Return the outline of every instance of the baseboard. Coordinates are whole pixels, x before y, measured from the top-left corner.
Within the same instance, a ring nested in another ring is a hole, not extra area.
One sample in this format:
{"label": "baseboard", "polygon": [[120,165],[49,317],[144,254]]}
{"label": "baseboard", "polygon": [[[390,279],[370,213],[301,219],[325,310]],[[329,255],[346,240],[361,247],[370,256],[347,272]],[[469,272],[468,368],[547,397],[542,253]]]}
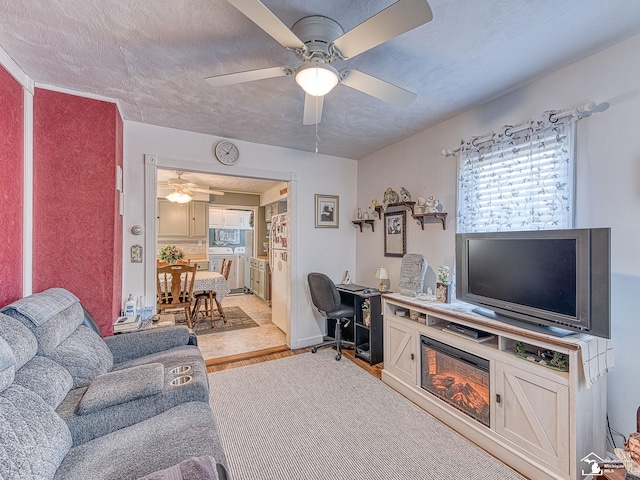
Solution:
{"label": "baseboard", "polygon": [[285,344],[281,346],[277,346],[245,353],[205,360],[205,364],[207,367],[240,361],[246,360],[258,357],[290,350]]}
{"label": "baseboard", "polygon": [[312,346],[323,342],[324,340],[323,335],[314,335],[314,336],[298,339],[298,341],[290,348],[295,349],[304,348]]}

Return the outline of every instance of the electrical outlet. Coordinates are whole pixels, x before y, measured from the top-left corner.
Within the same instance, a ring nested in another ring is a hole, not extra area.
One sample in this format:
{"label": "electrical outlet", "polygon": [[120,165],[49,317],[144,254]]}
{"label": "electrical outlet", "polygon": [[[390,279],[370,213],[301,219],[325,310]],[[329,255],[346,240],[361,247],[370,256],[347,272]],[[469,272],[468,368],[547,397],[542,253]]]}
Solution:
{"label": "electrical outlet", "polygon": [[199,240],[198,243],[199,246],[202,246],[203,245],[203,241],[201,240]]}

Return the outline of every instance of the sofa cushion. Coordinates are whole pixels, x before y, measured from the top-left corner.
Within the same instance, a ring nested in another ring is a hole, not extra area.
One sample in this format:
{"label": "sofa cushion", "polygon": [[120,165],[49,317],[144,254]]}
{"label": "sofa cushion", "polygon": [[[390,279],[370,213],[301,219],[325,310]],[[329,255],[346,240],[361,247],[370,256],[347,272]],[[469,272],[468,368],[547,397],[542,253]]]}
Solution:
{"label": "sofa cushion", "polygon": [[[164,367],[163,389],[159,394],[140,398],[81,415],[78,412],[79,405],[85,394],[87,387],[78,388],[71,391],[56,410],[59,415],[67,424],[71,431],[74,446],[82,444],[119,429],[124,428],[159,414],[179,404],[196,401],[208,403],[209,397],[209,389],[206,368],[198,347],[184,346],[169,351],[148,356],[131,362],[122,369],[115,370],[111,373],[125,372],[131,368],[152,363],[161,363]],[[188,375],[192,377],[191,382],[178,386],[172,386],[168,383],[179,375]],[[183,365],[188,365],[192,368],[187,372],[180,374],[172,374],[170,369]]]}
{"label": "sofa cushion", "polygon": [[102,339],[87,327],[81,325],[53,351],[47,356],[67,369],[73,378],[73,387],[76,388],[87,385],[96,377],[110,371],[113,367],[113,357],[110,351]]}
{"label": "sofa cushion", "polygon": [[[84,316],[82,306],[77,302],[60,311],[44,322],[37,324],[17,310],[13,309],[7,309],[13,305],[3,308],[4,313],[20,321],[31,330],[37,339],[38,350],[37,353],[44,356],[48,356],[82,324]],[[32,298],[33,295],[25,298],[27,299]]]}
{"label": "sofa cushion", "polygon": [[14,354],[16,363],[15,368],[19,369],[36,355],[38,346],[36,338],[30,330],[18,320],[4,314],[0,313],[0,337],[4,339],[10,346]]}
{"label": "sofa cushion", "polygon": [[45,291],[20,299],[5,307],[0,311],[5,312],[16,312],[27,318],[36,326],[42,325],[61,312],[75,303],[79,303],[78,298],[70,292],[61,288],[52,288]]}
{"label": "sofa cushion", "polygon": [[192,402],[179,405],[156,416],[72,448],[55,474],[54,480],[83,480],[96,477],[97,472],[101,480],[131,480],[171,466],[189,458],[207,455],[213,457],[219,462],[225,465],[226,461],[212,412],[208,404],[200,402]]}
{"label": "sofa cushion", "polygon": [[147,475],[138,480],[219,480],[216,468],[215,459],[209,456],[203,456],[186,460],[166,469]]}
{"label": "sofa cushion", "polygon": [[49,405],[54,408],[57,408],[71,389],[73,384],[71,374],[63,367],[57,363],[45,357],[40,356],[36,356],[15,373],[15,383],[21,385],[37,394]]}
{"label": "sofa cushion", "polygon": [[104,374],[95,378],[88,387],[78,405],[77,414],[83,415],[95,412],[112,406],[126,403],[141,398],[158,394],[163,390],[165,377],[163,364],[152,363]]}
{"label": "sofa cushion", "polygon": [[129,333],[125,335],[114,335],[103,339],[112,353],[116,364],[133,360],[177,347],[187,345],[189,341],[189,329],[185,326],[172,326],[168,327],[147,329]]}
{"label": "sofa cushion", "polygon": [[2,392],[12,384],[14,380],[15,368],[15,357],[11,348],[4,339],[0,337],[0,392]]}
{"label": "sofa cushion", "polygon": [[12,385],[0,394],[0,478],[16,480],[23,479],[51,479],[71,447],[71,435],[66,425],[38,395],[18,385]]}

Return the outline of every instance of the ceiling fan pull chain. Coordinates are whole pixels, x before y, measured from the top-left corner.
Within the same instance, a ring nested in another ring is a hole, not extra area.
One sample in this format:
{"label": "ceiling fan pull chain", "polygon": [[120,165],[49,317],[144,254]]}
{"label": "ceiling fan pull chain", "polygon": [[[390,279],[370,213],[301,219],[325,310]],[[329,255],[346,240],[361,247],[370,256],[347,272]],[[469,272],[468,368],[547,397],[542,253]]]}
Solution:
{"label": "ceiling fan pull chain", "polygon": [[319,118],[318,108],[319,98],[317,95],[315,98],[316,105],[316,109],[315,136],[315,153],[318,154],[318,150],[319,140],[320,140],[318,130]]}

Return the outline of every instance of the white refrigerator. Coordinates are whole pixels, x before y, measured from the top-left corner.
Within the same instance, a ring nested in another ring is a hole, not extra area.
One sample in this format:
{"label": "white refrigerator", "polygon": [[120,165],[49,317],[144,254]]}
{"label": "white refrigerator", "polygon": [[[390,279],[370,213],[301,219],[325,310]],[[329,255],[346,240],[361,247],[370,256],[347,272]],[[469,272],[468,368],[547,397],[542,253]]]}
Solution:
{"label": "white refrigerator", "polygon": [[272,216],[270,239],[269,263],[271,271],[271,293],[272,315],[272,322],[286,334],[288,331],[288,325],[290,298],[290,293],[288,249],[289,229],[288,224],[287,213]]}

